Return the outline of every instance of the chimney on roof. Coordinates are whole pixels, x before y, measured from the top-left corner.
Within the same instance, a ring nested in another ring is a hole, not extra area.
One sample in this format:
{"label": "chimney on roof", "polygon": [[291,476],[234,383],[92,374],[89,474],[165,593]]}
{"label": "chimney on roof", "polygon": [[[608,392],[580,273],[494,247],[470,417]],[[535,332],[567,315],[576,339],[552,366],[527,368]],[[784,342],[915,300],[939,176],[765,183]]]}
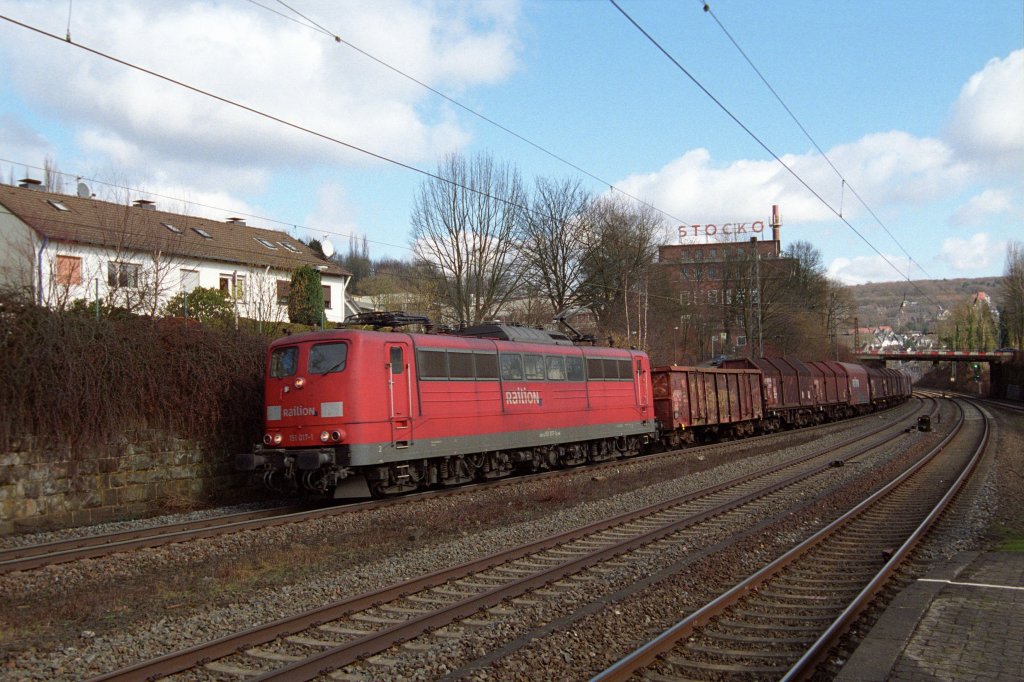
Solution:
{"label": "chimney on roof", "polygon": [[231,217],[226,220],[226,223],[233,225],[242,226],[246,226],[246,222],[244,218],[238,217]]}
{"label": "chimney on roof", "polygon": [[42,182],[39,180],[31,178],[24,178],[19,181],[19,188],[25,188],[40,191],[43,189]]}
{"label": "chimney on roof", "polygon": [[778,242],[780,241],[781,218],[778,205],[773,205],[772,208],[772,223],[771,221],[772,229],[773,241]]}
{"label": "chimney on roof", "polygon": [[144,199],[138,199],[133,202],[133,206],[146,210],[155,210],[155,203],[152,201]]}

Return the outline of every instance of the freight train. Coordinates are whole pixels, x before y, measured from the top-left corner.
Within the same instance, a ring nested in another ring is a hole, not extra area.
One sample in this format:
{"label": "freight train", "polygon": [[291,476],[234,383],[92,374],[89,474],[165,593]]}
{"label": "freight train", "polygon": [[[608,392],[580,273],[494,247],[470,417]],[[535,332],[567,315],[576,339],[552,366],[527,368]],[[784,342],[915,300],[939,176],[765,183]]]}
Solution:
{"label": "freight train", "polygon": [[525,327],[486,324],[449,335],[344,329],[296,334],[275,340],[269,348],[265,381],[265,435],[252,452],[236,455],[236,469],[256,473],[270,489],[305,491],[336,498],[381,496],[509,475],[516,471],[549,469],[635,456],[656,445],[674,447],[728,437],[741,437],[856,415],[905,401],[911,393],[909,376],[897,371],[829,361],[804,363],[792,357],[727,361],[717,368],[670,366],[652,369],[647,355],[638,350],[580,345],[563,334]]}

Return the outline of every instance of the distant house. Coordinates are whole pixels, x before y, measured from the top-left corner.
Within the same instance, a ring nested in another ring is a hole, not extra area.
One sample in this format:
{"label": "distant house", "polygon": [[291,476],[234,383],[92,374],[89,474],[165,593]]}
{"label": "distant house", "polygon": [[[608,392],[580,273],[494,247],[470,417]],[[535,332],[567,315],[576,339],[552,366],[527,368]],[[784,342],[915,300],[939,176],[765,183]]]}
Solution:
{"label": "distant house", "polygon": [[0,184],[0,285],[31,288],[39,304],[60,308],[78,299],[97,300],[144,314],[159,314],[168,300],[180,292],[202,287],[218,289],[229,295],[239,316],[266,321],[287,321],[287,300],[292,272],[304,264],[320,270],[328,322],[343,322],[347,310],[346,290],[351,274],[283,232],[249,226],[240,218],[231,218],[224,222],[159,210],[153,202],[139,199],[130,205],[102,201],[90,196],[72,196],[44,191],[38,181],[24,179],[18,187]]}

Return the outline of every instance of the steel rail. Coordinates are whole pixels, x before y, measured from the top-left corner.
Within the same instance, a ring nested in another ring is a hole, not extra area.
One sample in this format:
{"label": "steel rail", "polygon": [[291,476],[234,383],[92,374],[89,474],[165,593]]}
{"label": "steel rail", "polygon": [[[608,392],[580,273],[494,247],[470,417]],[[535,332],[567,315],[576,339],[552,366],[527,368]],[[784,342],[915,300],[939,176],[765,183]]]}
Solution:
{"label": "steel rail", "polygon": [[[95,678],[99,680],[132,680],[170,675],[275,639],[295,634],[329,621],[525,557],[717,493],[784,470],[887,431],[901,427],[913,417],[893,424],[883,425],[822,450],[688,494],[488,556],[460,566],[444,569],[380,591],[370,592],[313,610],[156,658]],[[314,657],[275,672],[283,675],[282,679],[303,679],[325,667],[335,668],[409,638],[415,633],[444,624],[589,567],[607,558],[655,541],[689,525],[695,524],[831,468],[830,463],[826,463],[710,509],[602,549],[598,553],[575,559],[492,590],[449,605],[439,613],[429,614],[345,644]],[[892,439],[885,437],[862,447],[844,457],[848,460]]]}
{"label": "steel rail", "polygon": [[805,679],[822,660],[874,598],[907,558],[920,541],[949,507],[976,469],[987,447],[990,434],[990,421],[982,414],[984,429],[981,439],[967,465],[938,503],[900,547],[843,612],[814,643],[782,679],[784,682]]}
{"label": "steel rail", "polygon": [[832,522],[696,611],[666,630],[657,637],[591,678],[591,682],[618,682],[629,679],[636,672],[651,665],[662,655],[672,650],[676,644],[694,634],[696,629],[709,623],[785,568],[798,560],[876,503],[888,495],[926,466],[960,433],[965,421],[961,407],[959,417],[950,433],[926,455],[892,481]]}

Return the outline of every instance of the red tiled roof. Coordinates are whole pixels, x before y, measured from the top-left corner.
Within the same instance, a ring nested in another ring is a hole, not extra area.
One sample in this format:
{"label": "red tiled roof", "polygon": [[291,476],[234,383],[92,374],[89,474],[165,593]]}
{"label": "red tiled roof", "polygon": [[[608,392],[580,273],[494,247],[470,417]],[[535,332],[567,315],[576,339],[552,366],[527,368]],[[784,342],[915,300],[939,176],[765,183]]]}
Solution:
{"label": "red tiled roof", "polygon": [[[325,274],[340,276],[351,274],[332,261],[321,259],[309,246],[279,231],[223,222],[163,211],[0,184],[0,204],[39,234],[52,241],[74,243],[110,249],[145,252],[161,251],[168,255],[249,266],[270,266],[276,269],[292,270],[302,265],[327,266]],[[270,249],[256,239],[264,239],[276,248]],[[196,229],[206,232],[211,238],[204,238]],[[167,225],[173,226],[178,232],[170,230]],[[54,202],[67,209],[62,211]]]}

